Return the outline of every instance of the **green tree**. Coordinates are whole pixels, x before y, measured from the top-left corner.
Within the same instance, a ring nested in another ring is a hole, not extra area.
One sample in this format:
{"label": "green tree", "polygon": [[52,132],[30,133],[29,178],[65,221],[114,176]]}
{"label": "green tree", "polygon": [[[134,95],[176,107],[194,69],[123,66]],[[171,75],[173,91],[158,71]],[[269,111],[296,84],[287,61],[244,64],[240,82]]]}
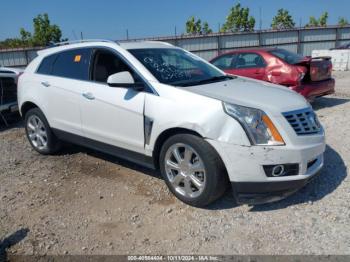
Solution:
{"label": "green tree", "polygon": [[248,31],[254,31],[255,23],[255,18],[249,15],[249,8],[244,8],[238,3],[230,9],[230,12],[226,19],[226,21],[222,27],[220,32],[229,32]]}
{"label": "green tree", "polygon": [[324,12],[321,16],[319,20],[319,25],[322,26],[327,26],[328,16],[328,12]]}
{"label": "green tree", "polygon": [[186,30],[187,34],[195,34],[197,33],[197,29],[196,20],[194,16],[190,17],[186,23]]}
{"label": "green tree", "polygon": [[186,23],[186,30],[187,34],[207,34],[212,33],[212,30],[210,28],[208,23],[206,22],[202,23],[201,19],[197,19],[193,16],[189,18]]}
{"label": "green tree", "polygon": [[273,19],[271,26],[274,29],[290,29],[295,27],[295,23],[293,20],[292,16],[290,15],[288,10],[283,9],[279,9],[276,16]]}
{"label": "green tree", "polygon": [[46,13],[42,15],[41,14],[37,16],[37,17],[33,19],[34,32],[32,40],[33,40],[34,45],[41,45],[45,46],[50,44],[51,43],[61,42],[62,33],[60,29],[57,25],[51,25],[48,15]]}
{"label": "green tree", "polygon": [[22,41],[20,39],[16,38],[9,38],[7,39],[3,40],[5,41],[0,42],[0,48],[17,48],[22,47],[24,46]]}
{"label": "green tree", "polygon": [[0,41],[0,46],[3,48],[23,47],[34,46],[46,46],[52,43],[63,41],[65,39],[61,39],[62,33],[59,26],[51,24],[48,14],[40,14],[36,17],[33,20],[34,33],[33,34],[27,31],[23,28],[20,29],[20,38],[7,39],[1,43]]}
{"label": "green tree", "polygon": [[208,22],[204,22],[202,29],[202,33],[205,34],[209,34],[213,33],[212,29],[210,28]]}
{"label": "green tree", "polygon": [[313,16],[312,15],[309,19],[309,23],[305,26],[308,27],[314,27],[327,26],[328,16],[328,12],[324,12],[320,17],[319,19],[318,19]]}
{"label": "green tree", "polygon": [[349,23],[347,19],[343,17],[339,17],[338,21],[338,25],[341,26],[345,26],[349,25]]}
{"label": "green tree", "polygon": [[202,21],[200,19],[196,20],[197,19],[193,16],[192,16],[187,20],[186,25],[186,33],[189,34],[199,34],[201,32],[202,28]]}
{"label": "green tree", "polygon": [[308,27],[317,27],[319,26],[319,22],[318,19],[317,19],[313,16],[312,15],[309,19],[309,23],[305,26]]}
{"label": "green tree", "polygon": [[202,24],[201,19],[198,19],[195,24],[195,29],[196,33],[201,34],[202,32]]}

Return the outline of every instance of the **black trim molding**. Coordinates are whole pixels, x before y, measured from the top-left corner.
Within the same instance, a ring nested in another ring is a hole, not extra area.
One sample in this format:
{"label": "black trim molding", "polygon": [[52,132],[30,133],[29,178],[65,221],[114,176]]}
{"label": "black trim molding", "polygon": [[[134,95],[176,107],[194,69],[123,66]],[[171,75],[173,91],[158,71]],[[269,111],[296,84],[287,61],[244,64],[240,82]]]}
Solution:
{"label": "black trim molding", "polygon": [[107,154],[112,155],[131,162],[141,165],[148,168],[155,169],[155,165],[152,157],[144,155],[140,153],[134,152],[129,150],[114,146],[101,142],[84,137],[66,132],[58,129],[52,129],[54,134],[61,140],[89,148],[95,150],[100,151]]}

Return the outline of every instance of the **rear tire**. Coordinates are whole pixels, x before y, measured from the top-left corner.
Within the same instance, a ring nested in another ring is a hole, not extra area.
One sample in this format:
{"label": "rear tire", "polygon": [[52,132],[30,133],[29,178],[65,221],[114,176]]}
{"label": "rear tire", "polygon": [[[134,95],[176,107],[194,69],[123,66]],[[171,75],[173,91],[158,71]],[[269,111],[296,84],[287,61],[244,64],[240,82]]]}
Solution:
{"label": "rear tire", "polygon": [[46,155],[53,154],[60,150],[62,145],[61,141],[55,136],[50,127],[47,120],[42,111],[38,108],[33,108],[28,111],[25,116],[25,129],[28,140],[33,148],[35,150],[41,154]]}
{"label": "rear tire", "polygon": [[226,191],[228,183],[228,179],[225,167],[220,157],[213,147],[207,142],[201,138],[194,135],[186,134],[179,134],[169,138],[163,145],[160,154],[159,162],[161,173],[170,191],[180,200],[189,205],[197,207],[203,207],[208,205],[222,196]]}

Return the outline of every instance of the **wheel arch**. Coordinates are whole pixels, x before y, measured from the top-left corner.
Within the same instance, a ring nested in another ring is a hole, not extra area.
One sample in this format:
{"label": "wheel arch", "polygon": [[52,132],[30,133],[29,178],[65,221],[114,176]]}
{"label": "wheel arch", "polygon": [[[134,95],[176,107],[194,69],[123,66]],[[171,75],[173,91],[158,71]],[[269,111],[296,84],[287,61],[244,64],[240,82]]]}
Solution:
{"label": "wheel arch", "polygon": [[34,108],[39,108],[40,110],[39,106],[32,102],[28,101],[26,102],[24,102],[21,107],[20,110],[20,112],[23,118],[25,117],[26,113],[30,110]]}
{"label": "wheel arch", "polygon": [[153,153],[152,157],[153,157],[154,164],[157,169],[159,169],[159,158],[161,149],[165,141],[169,138],[175,135],[182,134],[188,134],[195,135],[195,136],[203,138],[204,137],[197,132],[186,128],[175,127],[177,128],[171,128],[163,131],[157,138],[154,144]]}

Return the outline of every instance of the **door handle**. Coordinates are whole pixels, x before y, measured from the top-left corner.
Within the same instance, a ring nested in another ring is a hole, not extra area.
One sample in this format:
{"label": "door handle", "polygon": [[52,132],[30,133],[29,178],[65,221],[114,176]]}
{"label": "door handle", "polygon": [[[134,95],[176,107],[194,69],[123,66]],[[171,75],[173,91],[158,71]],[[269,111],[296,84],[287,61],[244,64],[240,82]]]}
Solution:
{"label": "door handle", "polygon": [[95,98],[93,94],[89,92],[81,94],[84,95],[82,96],[89,100],[94,100]]}
{"label": "door handle", "polygon": [[50,83],[46,81],[45,82],[41,82],[42,85],[46,87],[49,87],[50,85]]}

